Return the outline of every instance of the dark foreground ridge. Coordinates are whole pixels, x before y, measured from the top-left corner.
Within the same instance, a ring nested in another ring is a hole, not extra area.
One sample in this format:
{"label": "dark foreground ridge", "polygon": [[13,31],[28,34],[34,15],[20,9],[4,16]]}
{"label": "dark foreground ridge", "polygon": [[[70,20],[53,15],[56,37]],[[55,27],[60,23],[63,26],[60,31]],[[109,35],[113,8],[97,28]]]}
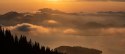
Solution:
{"label": "dark foreground ridge", "polygon": [[58,52],[62,52],[68,54],[102,54],[102,51],[96,49],[92,49],[83,47],[76,46],[72,47],[68,46],[61,46],[56,48],[55,48]]}
{"label": "dark foreground ridge", "polygon": [[27,36],[22,36],[18,38],[17,36],[13,36],[9,30],[3,30],[0,26],[0,54],[63,54],[61,53],[60,53],[55,50],[51,50],[50,48],[42,46],[40,46],[40,44],[36,42],[34,43],[30,40],[29,42],[26,37]]}

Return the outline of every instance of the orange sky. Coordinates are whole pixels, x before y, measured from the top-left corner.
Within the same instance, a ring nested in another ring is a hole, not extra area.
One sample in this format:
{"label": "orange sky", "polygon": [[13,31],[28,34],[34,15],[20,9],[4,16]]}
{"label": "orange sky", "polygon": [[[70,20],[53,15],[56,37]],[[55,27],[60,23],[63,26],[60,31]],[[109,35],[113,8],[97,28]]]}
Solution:
{"label": "orange sky", "polygon": [[100,2],[95,2],[97,1],[94,2],[90,1],[92,2],[88,1],[90,2],[84,1],[82,2],[78,1],[80,2],[76,1],[78,2],[74,1],[64,1],[66,0],[58,1],[49,1],[35,0],[0,0],[0,12],[3,13],[7,12],[8,11],[17,11],[24,12],[22,11],[27,12],[32,12],[37,10],[41,8],[48,8],[57,9],[68,12],[81,12],[79,11],[88,12],[105,11],[125,11],[125,6],[124,8],[125,2],[111,2],[113,1],[107,2],[102,2],[104,1]]}

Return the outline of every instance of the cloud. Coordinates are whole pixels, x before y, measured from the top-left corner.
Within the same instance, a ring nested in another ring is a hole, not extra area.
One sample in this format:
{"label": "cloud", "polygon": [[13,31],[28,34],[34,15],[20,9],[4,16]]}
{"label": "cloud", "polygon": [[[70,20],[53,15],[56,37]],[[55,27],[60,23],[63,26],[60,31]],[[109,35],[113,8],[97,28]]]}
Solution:
{"label": "cloud", "polygon": [[85,36],[124,36],[125,34],[124,35],[125,29],[125,28],[101,28],[99,29],[91,29],[79,30],[82,32],[78,35]]}
{"label": "cloud", "polygon": [[[115,12],[111,11],[105,12],[100,12],[93,14],[94,13],[86,14],[88,13],[82,14],[84,13],[79,13],[76,15],[69,13],[58,13],[55,11],[51,9],[45,8],[46,9],[41,9],[41,10],[35,13],[25,13],[11,12],[4,14],[0,16],[0,24],[4,25],[5,26],[10,26],[15,27],[13,28],[17,31],[26,32],[30,32],[35,30],[36,31],[40,31],[37,33],[43,33],[45,30],[46,34],[47,32],[52,34],[68,34],[73,35],[90,36],[105,36],[120,35],[124,35],[125,21],[124,16],[125,18],[124,12]],[[51,12],[51,14],[46,14],[46,12],[49,13]],[[44,30],[42,31],[39,30]]]}
{"label": "cloud", "polygon": [[23,24],[18,24],[14,26],[6,26],[6,28],[8,28],[13,31],[16,31],[16,34],[18,31],[18,33],[22,32],[20,33],[29,33],[29,32],[35,35],[39,34],[48,35],[60,35],[58,34],[63,35],[74,35],[78,36],[76,35],[85,36],[116,36],[121,35],[119,36],[124,36],[125,35],[124,31],[125,33],[125,28],[114,28],[116,27],[102,28],[104,27],[98,28],[97,26],[93,28],[81,29],[83,28],[78,29],[80,28],[73,28],[67,27],[61,28],[63,27],[59,28],[61,27],[57,28],[59,27],[45,27],[41,25],[40,27],[40,25],[36,25],[27,23],[21,23]]}
{"label": "cloud", "polygon": [[18,24],[14,26],[5,26],[5,28],[10,29],[12,31],[17,31],[14,33],[18,32],[21,33],[19,32],[24,33],[28,33],[29,32],[33,34],[42,34],[51,35],[54,34],[52,35],[56,34],[54,35],[59,34],[69,34],[73,35],[73,34],[77,33],[77,31],[73,29],[69,28],[65,28],[61,29],[63,28],[58,28],[46,27],[38,25],[31,24],[27,23],[21,23],[23,24]]}
{"label": "cloud", "polygon": [[72,34],[73,35],[74,33],[74,35],[79,33],[77,32],[79,31],[77,31],[73,29],[69,28],[70,29],[66,29],[62,32],[64,32],[64,34]]}
{"label": "cloud", "polygon": [[28,32],[32,29],[30,25],[26,24],[22,24],[24,25],[17,25],[17,27],[15,29],[19,30],[17,31]]}
{"label": "cloud", "polygon": [[[8,28],[12,31],[16,33],[18,32],[21,33],[23,32],[23,34],[28,35],[26,36],[34,40],[39,42],[44,45],[49,46],[53,48],[55,48],[55,47],[64,45],[65,47],[65,45],[68,46],[80,46],[92,48],[98,49],[103,51],[104,54],[112,54],[125,53],[124,51],[124,47],[125,43],[124,45],[125,39],[124,41],[125,35],[124,37],[125,28],[106,28],[90,29],[78,30],[74,28],[62,28],[64,29],[60,28],[62,29],[58,28],[54,28],[46,27],[40,25],[36,25],[28,23],[21,23],[23,24],[18,24],[14,26],[6,26],[6,28]],[[90,36],[84,36],[86,35],[92,35]],[[70,35],[72,34],[76,34],[74,35]],[[98,36],[96,35],[101,35],[99,36]],[[80,33],[78,34],[75,33]],[[102,35],[104,36],[100,36]]]}
{"label": "cloud", "polygon": [[[29,23],[22,23],[22,24],[18,24],[14,26],[5,26],[5,28],[9,29],[15,33],[28,33],[29,32],[35,34],[35,33],[42,33],[43,34],[43,33],[46,33],[46,34],[50,32],[49,28],[43,27],[43,26],[37,26],[37,25],[29,24]],[[35,32],[35,33],[34,32]]]}

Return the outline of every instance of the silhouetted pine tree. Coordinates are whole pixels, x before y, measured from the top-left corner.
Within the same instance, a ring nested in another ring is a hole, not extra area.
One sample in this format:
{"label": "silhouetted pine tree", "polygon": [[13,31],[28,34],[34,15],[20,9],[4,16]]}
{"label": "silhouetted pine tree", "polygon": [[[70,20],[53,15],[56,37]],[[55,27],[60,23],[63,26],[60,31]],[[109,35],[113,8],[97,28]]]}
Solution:
{"label": "silhouetted pine tree", "polygon": [[40,46],[40,44],[36,42],[34,44],[31,40],[29,41],[28,42],[26,36],[20,35],[22,36],[18,38],[17,36],[13,36],[9,30],[5,30],[0,27],[0,54],[63,54],[56,51],[50,49],[50,48],[42,46]]}

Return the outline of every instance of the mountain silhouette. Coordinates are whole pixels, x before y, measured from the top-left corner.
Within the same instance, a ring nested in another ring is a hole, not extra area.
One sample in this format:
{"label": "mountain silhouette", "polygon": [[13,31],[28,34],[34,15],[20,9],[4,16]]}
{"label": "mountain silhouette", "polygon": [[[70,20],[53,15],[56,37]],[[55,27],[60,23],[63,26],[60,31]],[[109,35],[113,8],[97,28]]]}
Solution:
{"label": "mountain silhouette", "polygon": [[77,46],[72,47],[68,46],[61,46],[54,49],[58,51],[58,52],[62,52],[68,54],[101,54],[103,52],[99,50],[86,48]]}
{"label": "mountain silhouette", "polygon": [[35,42],[34,43],[30,40],[28,41],[26,37],[26,36],[21,35],[20,37],[16,36],[13,36],[10,31],[11,30],[5,30],[0,27],[0,54],[63,54],[61,53],[60,53],[55,50],[53,50],[47,47],[42,46],[41,47],[39,43]]}

